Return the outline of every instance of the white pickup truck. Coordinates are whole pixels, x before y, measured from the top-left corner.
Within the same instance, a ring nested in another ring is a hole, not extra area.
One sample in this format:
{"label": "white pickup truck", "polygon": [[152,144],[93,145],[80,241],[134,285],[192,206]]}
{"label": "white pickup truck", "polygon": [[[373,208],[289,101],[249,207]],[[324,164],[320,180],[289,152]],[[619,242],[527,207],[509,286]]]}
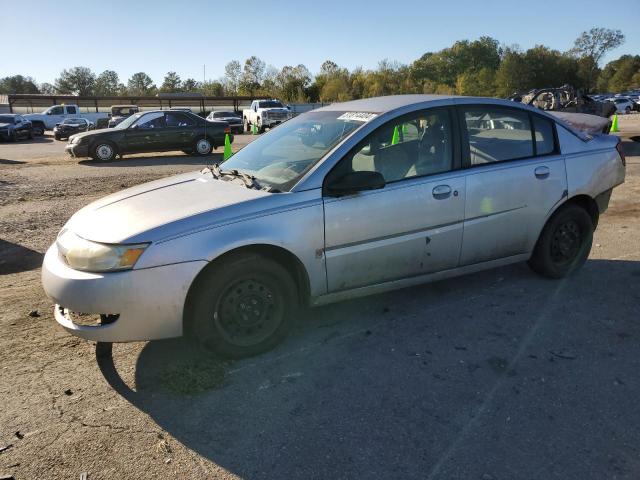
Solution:
{"label": "white pickup truck", "polygon": [[76,105],[55,105],[38,114],[26,114],[22,116],[32,122],[33,134],[39,135],[43,135],[45,130],[53,130],[54,127],[68,117],[77,117],[84,118],[98,126],[98,119],[109,119],[109,114],[105,112],[87,113],[80,113],[80,108]]}
{"label": "white pickup truck", "polygon": [[254,100],[249,109],[243,109],[243,119],[245,131],[251,131],[251,126],[255,124],[261,134],[267,128],[275,127],[274,126],[284,122],[292,117],[291,111],[278,100]]}

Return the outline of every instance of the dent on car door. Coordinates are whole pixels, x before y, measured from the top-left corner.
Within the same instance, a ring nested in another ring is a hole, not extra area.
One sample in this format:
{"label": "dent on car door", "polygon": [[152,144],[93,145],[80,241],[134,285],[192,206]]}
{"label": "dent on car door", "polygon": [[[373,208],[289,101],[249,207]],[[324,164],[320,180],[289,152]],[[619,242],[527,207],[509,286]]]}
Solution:
{"label": "dent on car door", "polygon": [[453,170],[454,158],[458,158],[451,113],[446,108],[417,112],[389,122],[372,133],[339,162],[326,179],[325,186],[351,172],[376,171],[384,177],[386,184],[383,189],[367,191],[341,197],[324,196],[325,214],[325,253],[328,287],[331,292],[399,279],[455,267],[458,262],[462,239],[462,229],[464,214],[465,180],[461,170]]}
{"label": "dent on car door", "polygon": [[519,109],[484,105],[461,107],[459,111],[463,128],[463,163],[467,169],[464,235],[460,263],[466,265],[527,253],[532,250],[548,214],[566,193],[566,177],[564,160],[557,147],[554,122],[544,117]]}

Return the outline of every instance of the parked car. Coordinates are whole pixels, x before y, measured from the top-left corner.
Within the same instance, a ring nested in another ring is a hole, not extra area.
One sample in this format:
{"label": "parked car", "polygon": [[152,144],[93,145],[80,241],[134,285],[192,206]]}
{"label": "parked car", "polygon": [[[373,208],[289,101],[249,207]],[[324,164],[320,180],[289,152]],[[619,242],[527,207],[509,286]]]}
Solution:
{"label": "parked car", "polygon": [[582,95],[569,85],[565,85],[557,88],[550,88],[534,89],[522,94],[514,94],[508,99],[530,105],[546,111],[557,111],[571,113],[581,113],[600,116],[607,118],[615,113],[615,108],[609,103],[598,100],[595,96]]}
{"label": "parked car", "polygon": [[231,129],[232,133],[241,134],[244,128],[242,119],[239,115],[232,111],[215,111],[217,112],[212,112],[207,116],[207,120],[214,121],[223,121],[229,124]]}
{"label": "parked car", "polygon": [[43,135],[46,130],[53,130],[55,126],[66,118],[72,117],[77,118],[84,118],[95,124],[108,118],[108,113],[104,112],[88,113],[81,113],[80,108],[76,105],[57,105],[49,108],[39,114],[25,114],[24,117],[32,123],[34,135]]}
{"label": "parked car", "polygon": [[628,114],[635,109],[635,104],[632,100],[625,97],[612,97],[607,100],[607,102],[612,104],[616,107],[615,113],[623,113]]}
{"label": "parked car", "polygon": [[21,139],[33,139],[33,131],[31,122],[27,121],[23,116],[15,114],[0,114],[0,140],[9,141],[15,141]]}
{"label": "parked car", "polygon": [[[42,272],[43,289],[55,301],[54,318],[70,333],[97,342],[119,342],[168,338],[188,333],[199,343],[231,358],[253,355],[274,347],[290,330],[298,306],[323,304],[524,261],[544,277],[561,278],[575,271],[587,260],[599,216],[606,210],[613,188],[625,181],[625,161],[617,136],[582,134],[544,111],[505,100],[427,95],[401,95],[338,103],[298,116],[244,147],[223,164],[141,185],[108,196],[81,209],[64,226],[45,256]],[[102,324],[89,326],[80,323],[76,312],[100,316]]]}
{"label": "parked car", "polygon": [[251,126],[255,125],[260,132],[264,132],[266,128],[271,128],[281,123],[286,121],[292,117],[290,111],[278,100],[254,100],[249,109],[243,109],[243,123],[247,132],[251,131]]}
{"label": "parked car", "polygon": [[108,122],[108,128],[113,128],[121,122],[126,118],[130,116],[139,112],[139,107],[136,105],[112,105],[111,108],[111,116]]}
{"label": "parked car", "polygon": [[[226,122],[210,122],[192,113],[177,111],[158,110],[135,114],[127,118],[113,128],[82,133],[71,136],[65,150],[74,157],[91,157],[98,161],[111,161],[117,156],[131,153],[154,152],[180,150],[186,153],[194,153],[200,155],[209,155],[212,150],[224,144],[225,134],[231,132]],[[233,136],[229,137],[233,143]]]}
{"label": "parked car", "polygon": [[69,138],[70,136],[81,132],[85,132],[93,129],[95,125],[84,118],[67,118],[55,126],[53,130],[55,140],[60,140]]}

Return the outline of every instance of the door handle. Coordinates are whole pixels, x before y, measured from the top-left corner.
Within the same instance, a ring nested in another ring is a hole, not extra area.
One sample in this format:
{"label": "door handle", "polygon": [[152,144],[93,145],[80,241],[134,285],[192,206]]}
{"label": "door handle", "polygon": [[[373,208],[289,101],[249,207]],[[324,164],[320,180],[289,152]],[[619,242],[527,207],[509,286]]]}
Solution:
{"label": "door handle", "polygon": [[534,173],[537,179],[543,179],[547,178],[550,174],[550,169],[546,166],[538,166],[534,171]]}
{"label": "door handle", "polygon": [[448,185],[439,185],[435,187],[434,187],[432,191],[433,197],[436,199],[443,199],[448,198],[451,194],[452,191],[450,186]]}

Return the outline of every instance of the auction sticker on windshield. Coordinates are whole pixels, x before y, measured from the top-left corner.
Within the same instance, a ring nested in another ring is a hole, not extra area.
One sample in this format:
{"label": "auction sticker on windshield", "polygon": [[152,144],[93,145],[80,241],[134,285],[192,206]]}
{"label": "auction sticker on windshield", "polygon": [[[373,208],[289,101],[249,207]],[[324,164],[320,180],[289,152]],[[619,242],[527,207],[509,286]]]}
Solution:
{"label": "auction sticker on windshield", "polygon": [[377,116],[377,114],[368,112],[346,112],[337,118],[337,120],[352,121],[367,122],[371,120]]}

